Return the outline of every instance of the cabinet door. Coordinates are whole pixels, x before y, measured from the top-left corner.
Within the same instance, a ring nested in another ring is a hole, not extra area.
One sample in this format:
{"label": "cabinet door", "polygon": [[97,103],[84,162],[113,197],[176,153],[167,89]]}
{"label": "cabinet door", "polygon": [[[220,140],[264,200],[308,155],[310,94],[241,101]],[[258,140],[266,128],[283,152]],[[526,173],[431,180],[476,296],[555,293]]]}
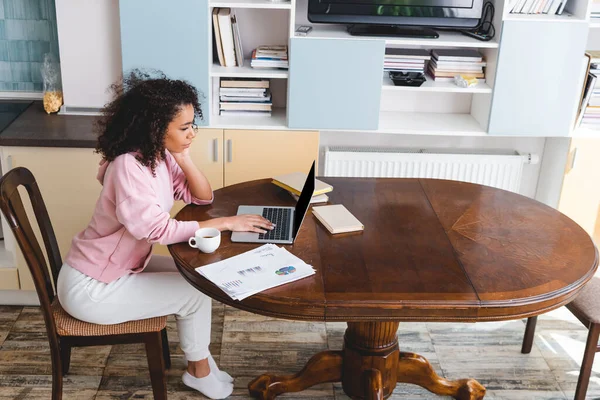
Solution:
{"label": "cabinet door", "polygon": [[291,38],[288,100],[288,127],[296,129],[346,129],[377,130],[379,122],[379,109],[381,94],[385,40],[345,39],[325,39]]}
{"label": "cabinet door", "polygon": [[489,125],[489,133],[497,135],[544,136],[568,136],[572,127],[581,93],[581,65],[587,39],[588,25],[586,21],[568,21],[563,19],[548,21],[505,21],[503,24]]}
{"label": "cabinet door", "polygon": [[[100,156],[94,153],[93,149],[63,148],[9,147],[2,148],[3,170],[7,171],[12,168],[21,166],[29,169],[36,179],[54,229],[59,248],[62,256],[66,256],[71,244],[72,238],[86,227],[91,218],[102,187],[96,179]],[[35,290],[29,270],[21,253],[10,232],[5,231],[7,249],[15,255],[21,290]],[[27,210],[30,221],[37,235],[42,248],[44,247],[29,201],[25,190],[21,187],[20,192]]]}
{"label": "cabinet door", "polygon": [[600,153],[600,138],[577,138],[571,140],[571,146],[563,181],[558,209],[576,222],[593,237],[596,244],[600,246],[600,185],[596,184],[600,181],[600,161],[598,157]]}
{"label": "cabinet door", "polygon": [[[223,187],[223,130],[217,129],[198,129],[194,142],[190,149],[190,153],[195,165],[202,171],[209,181],[213,190],[216,190]],[[153,248],[153,254],[169,255],[167,246],[156,244]],[[171,211],[171,216],[173,217],[186,205],[181,201],[176,201]]]}
{"label": "cabinet door", "polygon": [[319,143],[319,131],[269,131],[247,130],[224,130],[225,144],[225,158],[224,181],[225,186],[252,180],[272,177],[276,175],[299,171],[304,171],[308,173],[313,161],[318,159]]}
{"label": "cabinet door", "polygon": [[119,4],[120,10],[122,66],[124,73],[134,68],[157,69],[166,74],[169,78],[186,80],[196,87],[200,94],[204,119],[196,122],[200,125],[208,125],[210,117],[207,104],[202,97],[209,97],[209,63],[208,59],[210,43],[207,0],[180,0],[173,2],[162,0],[121,0]]}

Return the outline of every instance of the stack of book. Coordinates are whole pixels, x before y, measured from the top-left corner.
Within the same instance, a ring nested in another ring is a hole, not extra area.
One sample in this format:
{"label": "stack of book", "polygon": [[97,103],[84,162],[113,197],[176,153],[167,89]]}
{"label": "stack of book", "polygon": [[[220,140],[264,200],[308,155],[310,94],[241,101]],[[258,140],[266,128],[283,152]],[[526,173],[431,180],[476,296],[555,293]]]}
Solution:
{"label": "stack of book", "polygon": [[586,81],[581,96],[579,112],[575,127],[582,125],[592,128],[597,129],[600,127],[600,82],[597,78],[600,73],[600,51],[589,51],[585,54],[589,59],[589,69]]}
{"label": "stack of book", "polygon": [[428,72],[435,81],[454,81],[455,76],[460,75],[477,78],[479,82],[485,82],[485,77],[483,69],[486,65],[481,53],[474,49],[436,49],[432,51],[432,58],[429,64]]}
{"label": "stack of book", "polygon": [[241,39],[237,19],[233,11],[229,8],[214,8],[213,11],[214,43],[219,62],[221,66],[231,67],[238,66],[243,66],[243,52]]}
{"label": "stack of book", "polygon": [[283,45],[277,45],[273,46],[260,46],[252,51],[251,67],[256,68],[271,68],[288,69],[288,53],[287,46]]}
{"label": "stack of book", "polygon": [[[307,173],[296,172],[277,176],[272,178],[272,183],[288,191],[294,199],[298,200],[307,178]],[[322,203],[326,202],[330,199],[325,193],[331,192],[334,188],[332,186],[315,178],[315,188],[310,203]]]}
{"label": "stack of book", "polygon": [[269,88],[270,81],[268,79],[252,78],[221,78],[218,96],[219,104],[218,108],[221,115],[238,116],[271,116],[272,106],[272,100]]}
{"label": "stack of book", "polygon": [[560,15],[563,13],[567,0],[516,0],[510,9],[510,13],[529,14],[537,14]]}
{"label": "stack of book", "polygon": [[415,72],[419,72],[424,73],[426,68],[426,63],[430,60],[431,56],[427,50],[421,49],[386,48],[384,62],[384,71]]}

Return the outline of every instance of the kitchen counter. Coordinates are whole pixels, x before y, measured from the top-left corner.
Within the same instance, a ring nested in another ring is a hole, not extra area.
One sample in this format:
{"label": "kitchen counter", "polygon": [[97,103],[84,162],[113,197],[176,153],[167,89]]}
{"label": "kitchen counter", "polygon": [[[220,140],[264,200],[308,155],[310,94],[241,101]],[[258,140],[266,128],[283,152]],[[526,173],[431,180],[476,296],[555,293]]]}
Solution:
{"label": "kitchen counter", "polygon": [[95,148],[96,142],[96,137],[92,129],[95,116],[84,116],[48,114],[44,111],[42,101],[35,101],[0,134],[0,146],[58,147]]}

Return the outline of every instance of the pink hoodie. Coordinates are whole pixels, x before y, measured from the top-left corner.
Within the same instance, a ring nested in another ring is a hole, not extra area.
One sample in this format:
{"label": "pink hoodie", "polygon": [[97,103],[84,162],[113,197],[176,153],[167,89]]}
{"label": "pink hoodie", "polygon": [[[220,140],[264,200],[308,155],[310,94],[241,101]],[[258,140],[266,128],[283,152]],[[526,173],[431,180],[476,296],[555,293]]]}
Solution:
{"label": "pink hoodie", "polygon": [[110,163],[103,161],[100,165],[98,179],[103,186],[91,220],[86,229],[74,237],[70,250],[65,259],[66,264],[93,278],[103,282],[109,283],[127,274],[141,272],[147,264],[151,255],[152,244],[157,243],[166,245],[186,241],[193,236],[199,225],[197,221],[177,221],[171,218],[169,212],[176,200],[182,200],[187,204],[191,203],[199,205],[211,204],[213,200],[201,200],[192,196],[185,175],[171,154],[167,151],[165,160],[158,163],[155,169],[156,176],[153,176],[150,168],[144,166],[135,159],[135,153],[123,154]]}

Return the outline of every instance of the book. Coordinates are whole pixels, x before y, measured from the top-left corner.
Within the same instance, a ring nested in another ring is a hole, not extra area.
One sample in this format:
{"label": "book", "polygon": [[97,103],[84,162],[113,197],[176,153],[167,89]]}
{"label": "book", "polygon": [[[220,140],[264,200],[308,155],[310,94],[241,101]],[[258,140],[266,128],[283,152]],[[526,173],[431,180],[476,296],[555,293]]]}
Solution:
{"label": "book", "polygon": [[239,67],[243,66],[244,61],[242,43],[236,16],[232,9],[231,16],[231,20],[234,42],[234,46],[237,66]]}
{"label": "book", "polygon": [[264,89],[269,88],[270,81],[268,79],[264,79],[258,78],[259,79],[249,78],[222,78],[220,84],[220,88],[262,88]]}
{"label": "book", "polygon": [[312,212],[315,217],[327,228],[329,232],[333,234],[351,232],[364,230],[364,225],[341,204],[335,204],[337,205],[332,205],[313,207]]}
{"label": "book", "polygon": [[597,77],[593,73],[589,73],[586,81],[585,90],[585,95],[583,101],[579,110],[579,114],[576,122],[575,127],[578,127],[581,123],[587,106],[591,97],[592,93],[592,89],[596,82]]}
{"label": "book", "polygon": [[225,66],[225,64],[221,39],[219,26],[219,22],[218,18],[219,8],[214,8],[212,13],[213,21],[214,32],[215,42],[219,62],[221,66]]}
{"label": "book", "polygon": [[[300,195],[306,181],[307,175],[306,173],[298,172],[291,173],[277,176],[273,177],[272,183],[285,189],[294,194]],[[315,179],[315,189],[313,193],[313,196],[330,192],[334,189],[332,186],[322,181]]]}
{"label": "book", "polygon": [[435,49],[431,51],[433,56],[436,60],[445,61],[468,61],[481,62],[483,58],[480,52],[474,49]]}
{"label": "book", "polygon": [[[310,204],[320,203],[324,203],[328,202],[329,198],[326,194],[319,194],[321,195],[316,195],[311,197]],[[299,200],[299,196],[293,193],[289,192],[288,193],[297,201]]]}
{"label": "book", "polygon": [[225,64],[226,67],[232,67],[237,65],[235,51],[233,33],[230,8],[220,8],[218,14],[218,21]]}

